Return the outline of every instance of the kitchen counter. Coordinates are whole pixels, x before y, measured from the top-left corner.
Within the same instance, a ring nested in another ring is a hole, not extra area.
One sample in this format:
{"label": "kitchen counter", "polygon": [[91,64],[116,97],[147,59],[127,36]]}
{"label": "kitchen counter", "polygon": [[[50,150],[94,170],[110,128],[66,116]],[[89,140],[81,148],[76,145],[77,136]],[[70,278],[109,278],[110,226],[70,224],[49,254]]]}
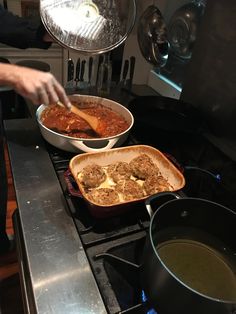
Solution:
{"label": "kitchen counter", "polygon": [[21,282],[23,289],[23,293],[26,297],[25,303],[26,313],[51,314],[94,313],[98,314],[107,313],[82,245],[81,241],[67,207],[64,196],[49,156],[46,150],[35,119],[18,119],[16,120],[5,120],[5,126],[7,139],[18,207],[18,211],[15,215],[15,224],[17,231],[16,240],[19,251],[21,274]]}

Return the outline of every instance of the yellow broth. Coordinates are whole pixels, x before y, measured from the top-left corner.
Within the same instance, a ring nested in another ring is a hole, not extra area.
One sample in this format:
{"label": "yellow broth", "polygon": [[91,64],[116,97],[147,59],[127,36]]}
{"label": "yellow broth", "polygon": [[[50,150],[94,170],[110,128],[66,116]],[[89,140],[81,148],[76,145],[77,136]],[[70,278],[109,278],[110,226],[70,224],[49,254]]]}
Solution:
{"label": "yellow broth", "polygon": [[220,253],[208,246],[202,243],[196,241],[183,239],[176,239],[163,242],[157,247],[157,251],[160,257],[169,270],[180,280],[189,287],[200,293],[213,298],[236,302],[236,275],[230,264]]}

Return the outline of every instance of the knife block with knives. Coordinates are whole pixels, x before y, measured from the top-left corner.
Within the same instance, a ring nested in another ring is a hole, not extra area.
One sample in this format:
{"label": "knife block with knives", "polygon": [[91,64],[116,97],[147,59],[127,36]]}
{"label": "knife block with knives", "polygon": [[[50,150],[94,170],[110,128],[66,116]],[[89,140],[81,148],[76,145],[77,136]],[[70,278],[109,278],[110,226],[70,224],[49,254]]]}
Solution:
{"label": "knife block with knives", "polygon": [[74,83],[75,81],[74,87],[74,91],[77,91],[85,88],[84,76],[85,70],[86,60],[82,60],[81,62],[80,56],[77,60],[75,70],[75,78],[73,78]]}
{"label": "knife block with knives", "polygon": [[[68,51],[67,68],[67,75],[66,82],[64,87],[67,93],[71,94],[77,91],[82,92],[82,91],[90,93],[89,92],[91,91],[93,70],[94,58],[95,57],[89,57],[89,59],[82,59],[81,56],[77,56],[77,62],[75,54],[73,59],[69,56],[69,52]],[[88,67],[86,66],[88,63]]]}

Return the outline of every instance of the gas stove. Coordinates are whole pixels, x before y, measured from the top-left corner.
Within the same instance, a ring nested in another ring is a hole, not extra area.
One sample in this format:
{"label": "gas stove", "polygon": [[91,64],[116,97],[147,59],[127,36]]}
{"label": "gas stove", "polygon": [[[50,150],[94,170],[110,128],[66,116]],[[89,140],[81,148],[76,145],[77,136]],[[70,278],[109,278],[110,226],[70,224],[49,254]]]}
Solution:
{"label": "gas stove", "polygon": [[[74,155],[58,149],[44,142],[34,121],[27,119],[21,120],[7,120],[6,125],[7,137],[18,205],[19,209],[14,216],[14,222],[17,242],[23,267],[21,274],[22,282],[26,284],[25,298],[29,301],[31,312],[39,314],[44,313],[139,313],[154,314],[154,310],[144,294],[139,279],[139,269],[142,258],[143,247],[149,227],[150,219],[146,212],[144,204],[116,217],[99,220],[90,216],[87,206],[83,199],[73,196],[67,187],[65,174],[68,170],[69,162]],[[235,163],[224,155],[201,136],[185,134],[169,134],[163,131],[143,133],[135,125],[128,140],[124,145],[146,144],[151,145],[166,153],[183,172],[186,179],[186,187],[180,192],[186,196],[200,197],[216,201],[234,210],[236,205],[234,181],[232,177],[235,172]],[[74,188],[77,186],[71,181]],[[61,295],[65,297],[62,301]]]}
{"label": "gas stove", "polygon": [[[148,302],[140,283],[138,274],[142,256],[142,251],[149,226],[150,220],[144,204],[120,216],[99,220],[93,218],[90,214],[83,199],[71,195],[65,180],[65,173],[67,172],[70,160],[75,154],[64,152],[46,143],[46,146],[53,164],[67,202],[69,210],[81,239],[85,251],[108,313],[112,314],[119,313],[155,314],[156,312]],[[217,202],[229,207],[233,210],[236,208],[236,199],[234,195],[235,188],[231,183],[231,176],[235,169],[235,163],[221,153],[218,149],[201,137],[191,135],[191,142],[188,135],[173,139],[160,137],[141,136],[135,128],[125,145],[146,144],[151,145],[166,153],[183,172],[186,179],[186,187],[180,192],[186,196],[203,198]],[[71,184],[76,188],[72,178]]]}

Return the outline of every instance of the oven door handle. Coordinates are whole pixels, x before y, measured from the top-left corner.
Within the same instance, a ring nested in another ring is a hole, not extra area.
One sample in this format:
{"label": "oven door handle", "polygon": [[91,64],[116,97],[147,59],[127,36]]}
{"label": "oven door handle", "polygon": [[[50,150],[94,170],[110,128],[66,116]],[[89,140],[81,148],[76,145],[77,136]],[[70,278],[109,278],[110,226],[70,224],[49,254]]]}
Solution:
{"label": "oven door handle", "polygon": [[29,299],[29,295],[27,287],[26,278],[25,273],[26,275],[26,269],[25,265],[23,249],[22,242],[22,235],[20,223],[20,219],[18,209],[16,209],[12,217],[13,219],[13,224],[15,236],[18,258],[18,262],[20,270],[20,279],[21,289],[23,300],[24,311],[26,314],[30,314],[32,313],[30,304]]}

